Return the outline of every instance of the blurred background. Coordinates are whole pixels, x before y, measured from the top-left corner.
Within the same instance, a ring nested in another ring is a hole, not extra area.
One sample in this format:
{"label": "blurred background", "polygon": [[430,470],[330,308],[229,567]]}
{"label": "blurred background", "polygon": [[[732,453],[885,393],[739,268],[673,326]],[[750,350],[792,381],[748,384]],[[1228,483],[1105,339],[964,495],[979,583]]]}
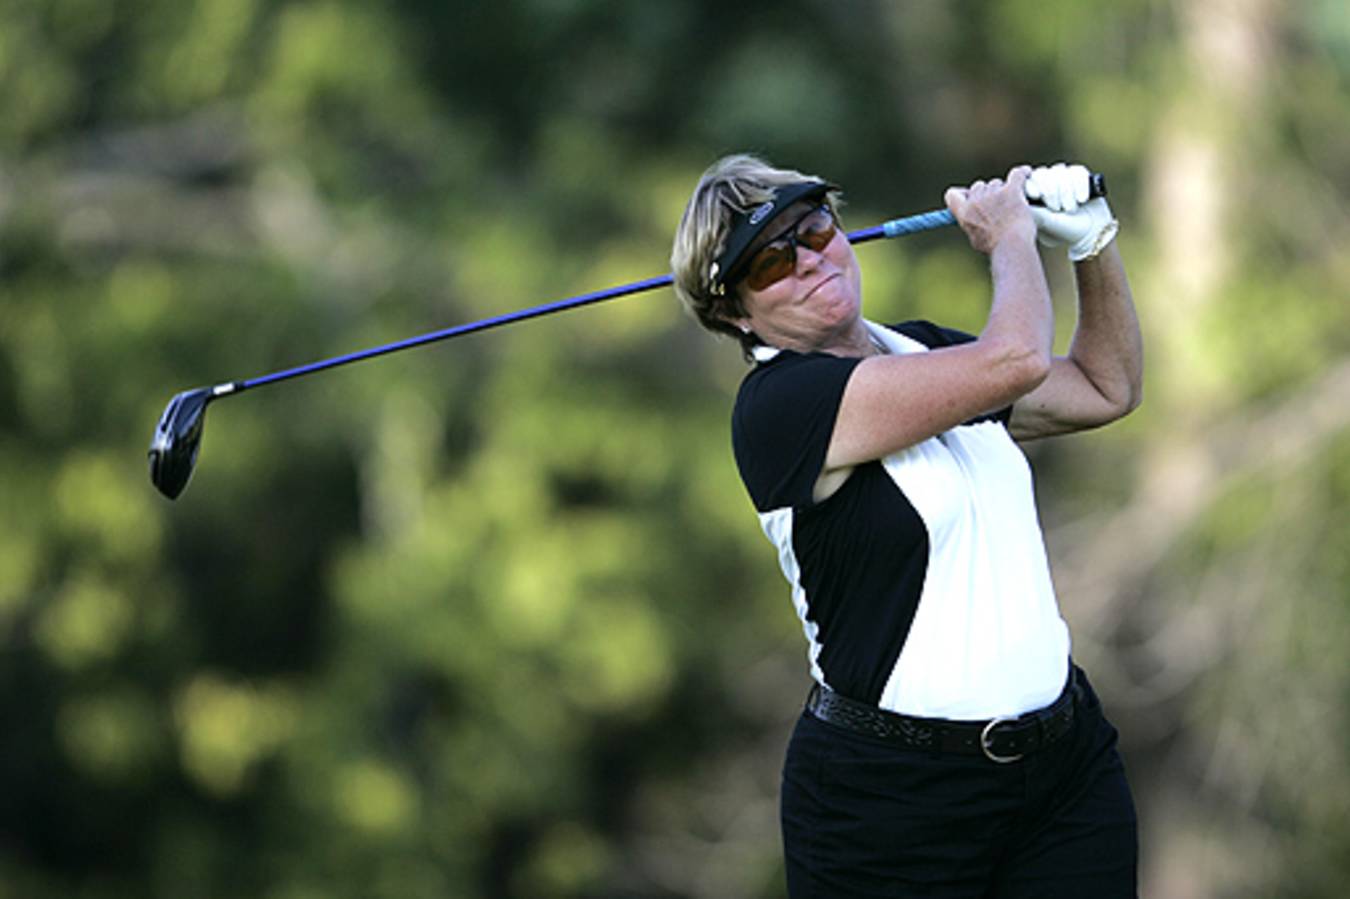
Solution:
{"label": "blurred background", "polygon": [[[694,180],[717,155],[746,149],[845,185],[849,228],[940,205],[943,189],[1029,161],[1081,160],[1106,173],[1149,348],[1145,406],[1108,430],[1030,446],[1060,597],[1076,646],[1119,727],[1141,814],[1143,895],[1154,897],[1342,897],[1350,874],[1350,256],[1350,12],[1341,0],[688,1],[0,0],[0,899],[164,897],[588,897],[764,899],[783,895],[776,803],[782,750],[807,688],[804,639],[729,452],[728,413],[743,367],[736,346],[701,333],[662,290],[308,378],[213,407],[194,483],[175,504],[152,490],[144,453],[159,412],[177,390],[242,378],[668,270],[669,241]],[[985,263],[954,230],[860,247],[870,318],[926,318],[977,331],[987,307]],[[1046,254],[1067,337],[1073,312],[1069,268],[1058,252]]]}

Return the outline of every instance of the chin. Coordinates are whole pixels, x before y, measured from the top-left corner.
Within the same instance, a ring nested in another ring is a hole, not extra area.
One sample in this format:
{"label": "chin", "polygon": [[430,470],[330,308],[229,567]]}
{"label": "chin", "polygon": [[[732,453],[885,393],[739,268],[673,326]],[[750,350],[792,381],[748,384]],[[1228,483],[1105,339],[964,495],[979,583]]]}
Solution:
{"label": "chin", "polygon": [[861,305],[860,298],[850,293],[841,293],[820,298],[828,303],[825,307],[830,319],[842,324],[848,323],[861,316]]}

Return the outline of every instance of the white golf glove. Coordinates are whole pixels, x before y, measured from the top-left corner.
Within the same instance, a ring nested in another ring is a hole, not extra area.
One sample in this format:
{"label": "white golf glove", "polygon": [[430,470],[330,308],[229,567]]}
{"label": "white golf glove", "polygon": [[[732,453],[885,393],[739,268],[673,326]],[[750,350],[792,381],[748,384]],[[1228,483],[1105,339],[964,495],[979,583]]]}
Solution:
{"label": "white golf glove", "polygon": [[1104,197],[1090,198],[1090,172],[1085,166],[1060,164],[1035,168],[1024,185],[1028,200],[1038,200],[1044,205],[1032,205],[1032,213],[1038,227],[1038,241],[1046,247],[1067,246],[1069,259],[1075,262],[1093,258],[1105,248],[1116,235],[1118,226]]}

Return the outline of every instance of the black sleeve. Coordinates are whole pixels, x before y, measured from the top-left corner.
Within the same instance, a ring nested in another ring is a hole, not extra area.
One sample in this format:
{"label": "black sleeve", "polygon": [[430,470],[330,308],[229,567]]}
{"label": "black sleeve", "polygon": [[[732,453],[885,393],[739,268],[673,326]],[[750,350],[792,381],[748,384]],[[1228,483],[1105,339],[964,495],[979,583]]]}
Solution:
{"label": "black sleeve", "polygon": [[733,413],[732,430],[733,447],[740,474],[757,509],[762,512],[785,507],[800,508],[811,504],[813,488],[821,473],[846,383],[860,359],[838,357],[826,354],[800,354],[785,352],[749,373],[740,388]]}
{"label": "black sleeve", "polygon": [[952,346],[972,342],[976,339],[975,335],[965,332],[940,326],[926,320],[914,320],[888,326],[890,328],[918,341],[931,349]]}

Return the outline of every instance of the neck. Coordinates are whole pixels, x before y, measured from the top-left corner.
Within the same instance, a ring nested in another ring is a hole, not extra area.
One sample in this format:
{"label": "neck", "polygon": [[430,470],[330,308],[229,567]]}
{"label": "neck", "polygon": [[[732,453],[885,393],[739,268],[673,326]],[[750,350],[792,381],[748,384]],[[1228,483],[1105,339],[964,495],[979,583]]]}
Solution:
{"label": "neck", "polygon": [[829,345],[822,347],[823,351],[839,356],[861,358],[888,353],[887,349],[875,339],[863,321],[859,318],[851,329]]}

